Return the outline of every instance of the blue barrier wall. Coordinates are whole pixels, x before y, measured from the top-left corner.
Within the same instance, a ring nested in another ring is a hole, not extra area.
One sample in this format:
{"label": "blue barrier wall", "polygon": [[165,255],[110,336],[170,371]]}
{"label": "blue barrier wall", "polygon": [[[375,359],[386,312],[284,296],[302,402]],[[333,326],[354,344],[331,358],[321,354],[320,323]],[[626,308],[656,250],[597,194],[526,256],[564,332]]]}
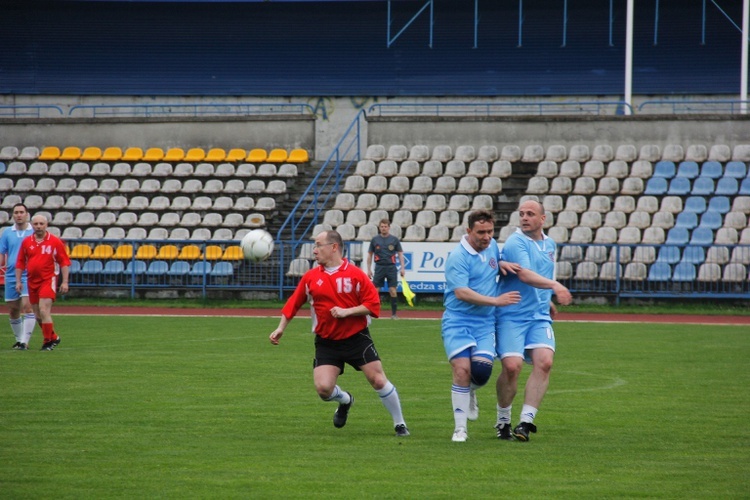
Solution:
{"label": "blue barrier wall", "polygon": [[[221,2],[2,2],[3,28],[0,33],[0,94],[285,96],[292,95],[457,95],[622,95],[624,75],[625,1],[605,2],[599,0],[512,2],[479,2],[476,15],[473,2],[434,0],[432,23],[427,10],[415,18],[423,1],[392,2],[388,32],[388,2]],[[741,17],[741,2],[666,1],[644,0],[636,4],[633,92],[637,94],[735,94],[739,93],[741,33],[736,27]]]}

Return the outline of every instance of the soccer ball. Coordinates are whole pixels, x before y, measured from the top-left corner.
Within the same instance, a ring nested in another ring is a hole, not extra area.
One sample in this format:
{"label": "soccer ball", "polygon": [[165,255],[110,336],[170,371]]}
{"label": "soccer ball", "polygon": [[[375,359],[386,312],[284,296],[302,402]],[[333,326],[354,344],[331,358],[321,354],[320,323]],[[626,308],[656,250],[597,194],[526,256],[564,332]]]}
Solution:
{"label": "soccer ball", "polygon": [[269,258],[273,251],[274,247],[273,235],[262,229],[255,229],[246,234],[242,239],[240,244],[244,257],[249,260],[255,262],[260,262]]}

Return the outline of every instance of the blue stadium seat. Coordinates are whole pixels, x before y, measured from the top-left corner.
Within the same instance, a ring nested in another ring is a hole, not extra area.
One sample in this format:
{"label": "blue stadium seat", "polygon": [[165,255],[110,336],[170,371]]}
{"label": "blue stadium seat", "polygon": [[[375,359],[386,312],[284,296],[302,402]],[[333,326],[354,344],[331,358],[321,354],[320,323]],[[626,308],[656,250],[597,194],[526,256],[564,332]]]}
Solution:
{"label": "blue stadium seat", "polygon": [[123,273],[123,275],[127,281],[134,280],[137,282],[145,274],[147,267],[146,261],[137,260],[129,261]]}
{"label": "blue stadium seat", "polygon": [[730,211],[731,203],[728,197],[724,196],[714,196],[710,198],[708,205],[707,210],[717,212],[721,214],[725,214]]}
{"label": "blue stadium seat", "polygon": [[715,179],[722,177],[723,173],[723,168],[721,164],[717,161],[707,161],[702,164],[700,176]]}
{"label": "blue stadium seat", "polygon": [[684,207],[684,212],[692,212],[697,214],[701,214],[706,211],[707,205],[706,198],[702,196],[691,196],[686,199]]}
{"label": "blue stadium seat", "polygon": [[4,162],[0,162],[0,175],[1,175],[5,174],[6,170],[6,165]]}
{"label": "blue stadium seat", "polygon": [[674,227],[669,230],[665,243],[665,244],[670,245],[684,245],[688,243],[689,239],[689,232],[686,228],[680,227]]}
{"label": "blue stadium seat", "polygon": [[745,178],[747,175],[747,167],[745,163],[740,161],[731,161],[726,164],[724,172],[724,177],[739,179]]}
{"label": "blue stadium seat", "polygon": [[750,195],[750,177],[746,177],[748,178],[743,179],[740,186],[738,193],[738,194],[743,195]]}
{"label": "blue stadium seat", "polygon": [[680,262],[686,262],[692,264],[702,264],[705,260],[705,249],[700,246],[694,246],[690,245],[685,247]]}
{"label": "blue stadium seat", "polygon": [[212,269],[211,263],[206,261],[197,261],[190,270],[189,275],[195,278],[201,278],[205,275],[210,274]]}
{"label": "blue stadium seat", "polygon": [[721,214],[717,212],[709,210],[702,215],[698,227],[707,227],[713,230],[717,229],[722,226],[723,222],[723,218]]}
{"label": "blue stadium seat", "polygon": [[712,246],[714,239],[713,230],[707,227],[703,227],[699,226],[691,233],[689,244],[691,245]]}
{"label": "blue stadium seat", "polygon": [[668,182],[666,178],[660,177],[653,177],[648,179],[645,190],[644,189],[643,195],[649,195],[658,196],[666,194],[668,186]]}
{"label": "blue stadium seat", "polygon": [[71,264],[69,269],[69,273],[71,276],[73,275],[81,272],[81,265],[80,261],[75,259],[71,259]]}
{"label": "blue stadium seat", "polygon": [[669,188],[666,194],[671,195],[681,196],[689,194],[691,190],[691,182],[688,178],[682,177],[675,177],[670,181]]}
{"label": "blue stadium seat", "polygon": [[678,282],[690,282],[695,280],[696,276],[696,270],[695,265],[687,262],[680,262],[675,266],[674,271],[672,276],[672,280]]}
{"label": "blue stadium seat", "polygon": [[670,179],[674,177],[676,173],[676,168],[674,162],[665,160],[657,162],[654,168],[653,177],[658,177],[663,178]]}
{"label": "blue stadium seat", "polygon": [[676,175],[678,177],[684,177],[692,180],[698,177],[700,172],[699,166],[696,162],[692,161],[684,161],[679,164]]}
{"label": "blue stadium seat", "polygon": [[215,283],[226,284],[233,275],[234,271],[233,265],[229,262],[222,261],[216,263],[211,271],[210,275],[212,279]]}
{"label": "blue stadium seat", "polygon": [[672,271],[670,265],[664,262],[656,262],[650,266],[648,276],[648,281],[665,282],[671,280],[672,276]]}
{"label": "blue stadium seat", "polygon": [[665,245],[660,247],[656,262],[664,263],[669,264],[675,264],[681,260],[681,254],[679,246],[669,245]]}
{"label": "blue stadium seat", "polygon": [[171,265],[168,272],[168,275],[173,278],[183,278],[189,273],[190,269],[190,263],[186,262],[187,261],[175,260]]}
{"label": "blue stadium seat", "polygon": [[169,266],[167,262],[163,260],[154,260],[149,264],[145,274],[149,277],[154,277],[163,276],[167,274],[169,270]]}
{"label": "blue stadium seat", "polygon": [[730,177],[724,177],[719,179],[716,185],[715,194],[718,195],[728,196],[732,196],[736,195],[739,189],[739,185],[737,179]]}
{"label": "blue stadium seat", "polygon": [[121,275],[124,271],[125,267],[123,262],[118,260],[109,260],[105,265],[101,272],[102,275],[105,275],[110,278]]}
{"label": "blue stadium seat", "polygon": [[693,212],[683,211],[677,215],[675,222],[674,227],[679,228],[685,228],[691,230],[698,226],[698,218],[697,214]]}
{"label": "blue stadium seat", "polygon": [[714,194],[714,179],[707,177],[698,177],[694,182],[692,191],[691,192],[692,195],[697,195],[706,196]]}
{"label": "blue stadium seat", "polygon": [[80,273],[84,282],[91,283],[96,283],[98,280],[100,274],[104,267],[102,262],[98,260],[87,260],[83,265]]}

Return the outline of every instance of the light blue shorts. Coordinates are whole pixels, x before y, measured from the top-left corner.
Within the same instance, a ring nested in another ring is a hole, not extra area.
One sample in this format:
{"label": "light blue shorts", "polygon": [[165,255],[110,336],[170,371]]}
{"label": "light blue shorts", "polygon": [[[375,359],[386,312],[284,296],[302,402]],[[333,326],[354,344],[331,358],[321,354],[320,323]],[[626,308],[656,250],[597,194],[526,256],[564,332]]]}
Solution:
{"label": "light blue shorts", "polygon": [[22,291],[20,295],[16,292],[16,281],[15,277],[11,280],[6,274],[5,291],[5,301],[8,302],[18,300],[22,297],[28,297],[28,292],[27,281],[25,277],[22,278]]}
{"label": "light blue shorts", "polygon": [[496,341],[497,357],[501,359],[507,357],[523,357],[526,362],[531,362],[530,351],[537,348],[548,348],[554,351],[556,344],[551,322],[544,320],[529,320],[523,321],[501,320],[497,324]]}
{"label": "light blue shorts", "polygon": [[471,349],[471,355],[480,354],[485,354],[494,357],[495,347],[494,316],[491,316],[485,324],[481,321],[477,321],[477,318],[468,319],[464,317],[453,317],[444,313],[441,324],[444,346],[448,359],[450,360],[460,353],[467,349]]}

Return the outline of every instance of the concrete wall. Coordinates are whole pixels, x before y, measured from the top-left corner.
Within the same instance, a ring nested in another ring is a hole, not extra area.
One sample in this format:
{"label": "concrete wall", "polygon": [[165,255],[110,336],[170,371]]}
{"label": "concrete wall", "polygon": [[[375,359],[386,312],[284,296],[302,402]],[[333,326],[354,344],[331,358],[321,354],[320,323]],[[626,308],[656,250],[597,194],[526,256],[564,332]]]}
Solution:
{"label": "concrete wall", "polygon": [[604,117],[597,116],[512,118],[506,117],[492,117],[481,119],[406,117],[387,118],[373,117],[368,118],[368,144],[402,144],[409,147],[419,143],[433,147],[444,143],[454,148],[462,144],[478,146],[490,144],[500,147],[504,145],[517,145],[522,148],[535,144],[546,146],[559,144],[569,147],[578,144],[588,145],[591,149],[598,144],[609,144],[615,147],[622,144],[632,144],[639,148],[644,145],[657,145],[662,148],[669,144],[679,144],[686,148],[691,144],[702,144],[709,147],[715,144],[725,144],[733,147],[738,144],[750,144],[750,116],[689,116],[672,115],[666,116]]}
{"label": "concrete wall", "polygon": [[212,119],[206,118],[155,119],[151,118],[135,119],[46,119],[0,120],[0,141],[3,145],[12,145],[20,148],[26,146],[83,146],[151,147],[167,148],[171,147],[234,148],[264,148],[268,150],[275,148],[304,148],[311,152],[315,151],[315,117],[285,116],[252,117]]}

